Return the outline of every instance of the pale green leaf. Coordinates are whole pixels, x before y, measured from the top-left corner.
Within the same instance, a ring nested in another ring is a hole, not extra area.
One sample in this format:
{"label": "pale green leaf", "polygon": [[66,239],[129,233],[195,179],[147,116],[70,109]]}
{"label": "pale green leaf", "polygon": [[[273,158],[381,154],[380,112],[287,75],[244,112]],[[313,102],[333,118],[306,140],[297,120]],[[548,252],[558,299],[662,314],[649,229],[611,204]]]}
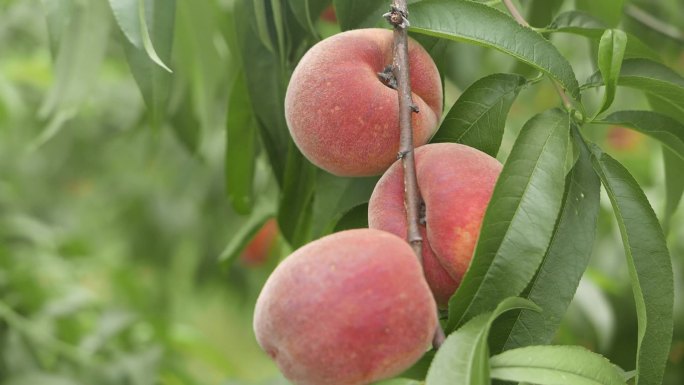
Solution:
{"label": "pale green leaf", "polygon": [[625,385],[626,383],[619,370],[604,357],[579,346],[531,346],[506,351],[490,358],[492,378],[515,382],[524,381],[541,385]]}

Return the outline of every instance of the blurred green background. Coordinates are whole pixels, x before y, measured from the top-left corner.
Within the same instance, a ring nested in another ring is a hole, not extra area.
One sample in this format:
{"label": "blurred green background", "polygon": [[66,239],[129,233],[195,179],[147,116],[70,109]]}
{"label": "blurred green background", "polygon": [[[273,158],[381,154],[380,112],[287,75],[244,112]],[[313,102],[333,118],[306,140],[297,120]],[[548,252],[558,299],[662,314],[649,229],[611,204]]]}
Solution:
{"label": "blurred green background", "polygon": [[[233,211],[224,189],[225,114],[236,55],[228,49],[232,0],[178,0],[172,66],[174,75],[168,123],[152,129],[145,106],[127,64],[119,33],[106,0],[0,0],[0,385],[142,384],[284,384],[275,367],[256,345],[251,328],[252,308],[261,285],[288,248],[280,238],[270,245],[268,262],[255,267],[241,260],[229,266],[218,262],[218,257],[247,220]],[[586,345],[628,370],[632,369],[636,340],[636,317],[619,233],[612,218],[609,200],[604,195],[594,258],[560,331],[556,342]],[[620,127],[585,127],[585,134],[626,165],[642,185],[659,217],[664,214],[664,181],[661,148],[655,141]],[[447,106],[474,80],[489,73],[523,70],[510,59],[490,50],[454,43],[449,45]],[[676,274],[676,327],[666,384],[684,384],[684,215],[681,210],[673,216],[668,238]],[[551,84],[542,83],[523,91],[511,110],[500,158],[503,162],[521,125],[534,114],[558,103]],[[581,82],[593,72],[594,48],[580,37],[558,36],[553,40],[573,64]],[[647,31],[627,17],[623,25],[658,49],[672,68],[684,74],[683,45]],[[684,27],[684,7],[676,1],[645,2],[643,6],[673,25]],[[638,108],[648,105],[642,94],[620,88],[616,108]],[[260,160],[257,191],[263,191],[264,200],[275,199],[269,171]],[[323,35],[335,33],[337,26],[319,19],[318,26]],[[59,17],[45,18],[67,7],[73,11]],[[65,31],[58,45],[53,30]],[[601,98],[590,92],[584,98]]]}

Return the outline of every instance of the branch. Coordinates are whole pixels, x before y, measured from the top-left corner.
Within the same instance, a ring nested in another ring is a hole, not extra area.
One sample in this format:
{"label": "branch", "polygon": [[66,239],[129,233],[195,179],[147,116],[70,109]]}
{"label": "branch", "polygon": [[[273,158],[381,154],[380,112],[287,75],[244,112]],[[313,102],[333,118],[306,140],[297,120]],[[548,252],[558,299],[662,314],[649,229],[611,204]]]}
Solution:
{"label": "branch", "polygon": [[640,23],[659,33],[675,40],[681,43],[684,43],[684,33],[675,26],[668,24],[645,11],[634,5],[630,4],[625,6],[625,13]]}
{"label": "branch", "polygon": [[511,14],[518,23],[526,27],[530,27],[529,23],[527,22],[512,2],[512,0],[503,0],[503,2],[506,7]]}
{"label": "branch", "polygon": [[[384,16],[394,28],[394,49],[392,71],[397,84],[399,108],[400,132],[400,146],[398,158],[402,160],[404,179],[404,199],[407,216],[407,228],[408,241],[422,265],[422,239],[419,229],[419,221],[421,201],[417,180],[413,147],[412,113],[418,113],[418,108],[412,103],[411,88],[409,72],[408,41],[407,29],[409,25],[407,4],[407,0],[393,0],[390,11]],[[433,341],[433,347],[439,349],[445,338],[445,334],[438,321]]]}

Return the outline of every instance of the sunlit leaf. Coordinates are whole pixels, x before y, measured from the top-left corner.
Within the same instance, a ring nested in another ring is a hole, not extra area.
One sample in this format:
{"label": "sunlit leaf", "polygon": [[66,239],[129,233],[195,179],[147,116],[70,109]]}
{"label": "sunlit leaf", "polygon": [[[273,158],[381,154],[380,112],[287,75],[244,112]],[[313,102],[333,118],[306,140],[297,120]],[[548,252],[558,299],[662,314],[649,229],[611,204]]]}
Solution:
{"label": "sunlit leaf", "polygon": [[492,322],[502,314],[510,310],[523,308],[537,311],[542,310],[533,303],[521,298],[511,297],[504,300],[492,311],[477,316],[473,318],[456,331],[450,334],[437,352],[426,377],[426,385],[445,385],[454,384],[477,385],[489,383],[489,355],[487,339]]}
{"label": "sunlit leaf", "polygon": [[541,385],[625,385],[626,383],[619,370],[604,357],[579,346],[531,346],[507,351],[490,358],[492,378],[515,382],[528,382]]}

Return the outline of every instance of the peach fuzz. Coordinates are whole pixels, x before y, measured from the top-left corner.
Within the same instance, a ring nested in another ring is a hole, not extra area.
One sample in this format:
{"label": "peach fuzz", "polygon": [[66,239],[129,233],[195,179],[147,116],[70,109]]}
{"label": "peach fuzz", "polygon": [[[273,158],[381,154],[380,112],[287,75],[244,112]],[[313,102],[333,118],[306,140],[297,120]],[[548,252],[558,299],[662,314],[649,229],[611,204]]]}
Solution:
{"label": "peach fuzz", "polygon": [[[288,86],[285,101],[285,115],[292,138],[303,154],[315,165],[337,176],[366,176],[382,174],[394,161],[398,152],[400,135],[397,91],[385,85],[378,76],[392,61],[393,32],[385,29],[361,29],[343,32],[326,39],[313,46],[303,57],[295,69]],[[414,146],[424,145],[436,131],[442,113],[442,89],[440,76],[431,57],[418,43],[409,39],[409,64],[413,100],[420,113],[413,113]]]}
{"label": "peach fuzz", "polygon": [[[415,150],[416,168],[419,189],[425,204],[425,225],[420,227],[423,239],[423,255],[425,275],[440,308],[446,308],[449,299],[456,289],[469,265],[478,238],[482,220],[502,166],[496,159],[478,150],[464,145],[452,143],[428,144]],[[407,239],[407,224],[404,200],[403,169],[400,162],[395,162],[381,178],[373,191],[369,204],[369,227],[387,231]]]}
{"label": "peach fuzz", "polygon": [[390,233],[371,229],[356,229],[336,233],[312,242],[297,250],[279,265],[267,281],[257,301],[254,316],[254,329],[258,343],[276,362],[283,374],[293,383],[301,385],[360,385],[391,377],[406,369],[421,357],[429,346],[437,324],[436,307],[420,265],[410,246],[403,240]]}

